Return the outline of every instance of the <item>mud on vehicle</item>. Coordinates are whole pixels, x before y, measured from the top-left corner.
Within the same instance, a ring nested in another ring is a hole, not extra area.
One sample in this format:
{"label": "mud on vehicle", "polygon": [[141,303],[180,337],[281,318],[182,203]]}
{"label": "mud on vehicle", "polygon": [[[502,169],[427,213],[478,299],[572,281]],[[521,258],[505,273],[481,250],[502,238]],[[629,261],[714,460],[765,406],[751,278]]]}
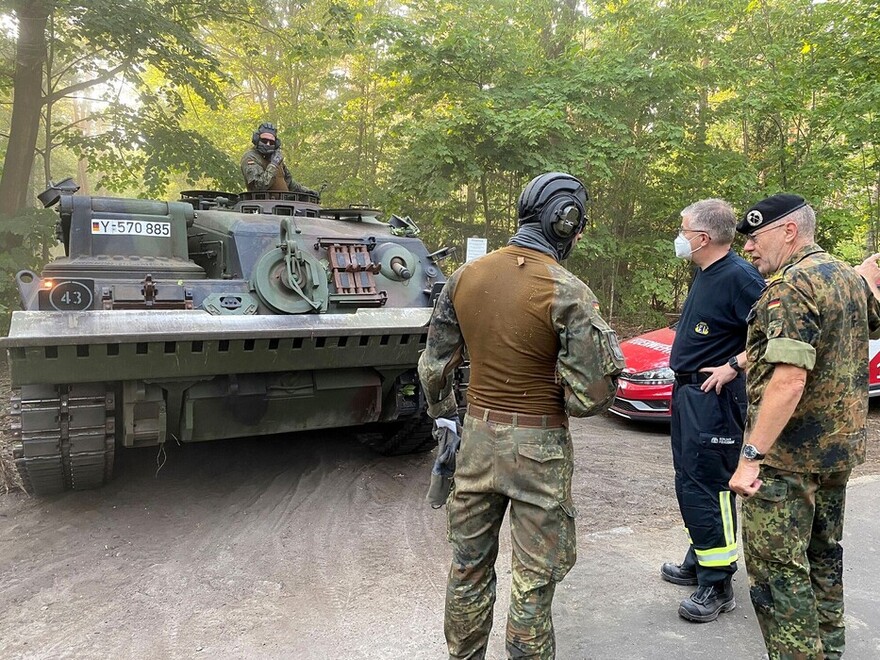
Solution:
{"label": "mud on vehicle", "polygon": [[236,194],[189,190],[176,202],[80,196],[69,179],[39,196],[45,205],[58,204],[58,235],[67,255],[50,262],[40,274],[25,270],[16,275],[24,310],[13,312],[9,336],[0,342],[7,351],[13,391],[12,408],[13,457],[27,491],[39,494],[101,486],[112,476],[115,451],[122,448],[164,445],[170,438],[183,443],[352,426],[361,441],[384,455],[418,452],[432,448],[431,426],[416,369],[419,352],[424,348],[432,304],[445,279],[437,263],[451,251],[429,252],[417,236],[419,230],[407,217],[381,222],[377,211],[366,208],[321,209],[317,196],[300,193],[259,192]]}

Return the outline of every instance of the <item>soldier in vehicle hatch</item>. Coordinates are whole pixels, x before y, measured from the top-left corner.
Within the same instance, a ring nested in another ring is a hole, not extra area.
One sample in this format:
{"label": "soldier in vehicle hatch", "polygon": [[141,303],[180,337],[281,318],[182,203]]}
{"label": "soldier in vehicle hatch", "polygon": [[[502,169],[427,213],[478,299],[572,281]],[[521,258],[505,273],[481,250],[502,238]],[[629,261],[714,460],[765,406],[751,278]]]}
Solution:
{"label": "soldier in vehicle hatch", "polygon": [[294,181],[284,161],[284,155],[281,149],[281,141],[277,136],[277,128],[272,124],[267,122],[260,125],[252,136],[252,142],[254,146],[243,155],[241,161],[241,169],[245,182],[248,191],[266,191],[299,192],[318,195],[317,192]]}

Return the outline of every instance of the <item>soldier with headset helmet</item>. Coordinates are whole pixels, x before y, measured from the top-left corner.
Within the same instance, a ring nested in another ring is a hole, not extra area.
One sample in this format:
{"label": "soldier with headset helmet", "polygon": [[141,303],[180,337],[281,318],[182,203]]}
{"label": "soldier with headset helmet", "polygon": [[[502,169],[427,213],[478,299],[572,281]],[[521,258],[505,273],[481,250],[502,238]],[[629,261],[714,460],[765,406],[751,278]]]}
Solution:
{"label": "soldier with headset helmet", "polygon": [[[587,192],[577,177],[554,171],[537,177],[527,184],[518,200],[519,228],[507,246],[463,265],[451,276],[438,297],[418,371],[431,415],[436,420],[436,437],[443,439],[446,427],[462,434],[459,449],[441,452],[447,470],[455,475],[447,498],[448,538],[454,550],[446,597],[445,630],[450,658],[484,658],[492,621],[499,530],[508,505],[513,549],[511,602],[506,635],[507,657],[554,658],[555,644],[551,612],[554,589],[575,563],[576,547],[571,482],[574,461],[567,417],[585,417],[606,411],[615,397],[617,376],[625,365],[615,334],[598,313],[598,301],[588,286],[558,263],[569,254],[585,229]],[[466,416],[461,425],[451,377],[466,351],[471,363]]]}
{"label": "soldier with headset helmet", "polygon": [[284,162],[284,155],[281,149],[281,140],[277,136],[277,128],[272,124],[264,121],[252,135],[252,147],[241,158],[241,170],[248,191],[275,191],[307,193],[318,196],[317,192],[301,185],[293,180],[289,170]]}

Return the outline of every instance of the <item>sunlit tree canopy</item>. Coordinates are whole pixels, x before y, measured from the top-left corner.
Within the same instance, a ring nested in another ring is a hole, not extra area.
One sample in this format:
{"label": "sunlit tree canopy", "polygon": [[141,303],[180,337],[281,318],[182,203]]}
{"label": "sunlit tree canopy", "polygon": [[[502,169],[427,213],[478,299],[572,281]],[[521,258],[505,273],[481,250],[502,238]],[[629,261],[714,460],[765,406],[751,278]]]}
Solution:
{"label": "sunlit tree canopy", "polygon": [[[725,197],[740,211],[766,194],[787,190],[804,195],[818,210],[822,246],[852,262],[876,249],[880,209],[880,121],[880,6],[873,0],[616,0],[612,2],[561,0],[376,1],[362,0],[14,0],[0,9],[0,204],[3,271],[37,266],[52,243],[51,219],[37,211],[36,194],[50,181],[73,176],[88,194],[175,198],[181,188],[241,189],[238,161],[260,121],[275,122],[295,179],[322,192],[326,205],[367,204],[414,218],[431,246],[463,245],[468,236],[487,237],[491,248],[502,246],[516,226],[516,199],[525,182],[542,171],[565,170],[583,179],[591,195],[587,234],[568,264],[599,294],[607,315],[634,323],[652,324],[677,311],[689,280],[688,268],[673,256],[672,243],[682,208],[702,197]],[[0,288],[4,306],[13,302],[10,292]]]}

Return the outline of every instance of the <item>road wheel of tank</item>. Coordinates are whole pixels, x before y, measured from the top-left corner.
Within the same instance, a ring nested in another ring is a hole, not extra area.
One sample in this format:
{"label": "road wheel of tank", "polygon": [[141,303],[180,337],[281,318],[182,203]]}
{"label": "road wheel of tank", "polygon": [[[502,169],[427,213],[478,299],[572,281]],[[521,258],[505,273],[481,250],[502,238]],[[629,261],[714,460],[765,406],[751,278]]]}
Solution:
{"label": "road wheel of tank", "polygon": [[11,405],[13,458],[25,491],[35,495],[47,495],[70,489],[80,490],[101,487],[112,477],[115,451],[115,394],[100,383],[56,386],[52,385],[27,386],[13,393]]}
{"label": "road wheel of tank", "polygon": [[435,442],[431,433],[433,428],[433,420],[425,414],[402,421],[370,425],[356,435],[359,441],[378,453],[387,456],[392,456],[427,452],[435,447]]}

